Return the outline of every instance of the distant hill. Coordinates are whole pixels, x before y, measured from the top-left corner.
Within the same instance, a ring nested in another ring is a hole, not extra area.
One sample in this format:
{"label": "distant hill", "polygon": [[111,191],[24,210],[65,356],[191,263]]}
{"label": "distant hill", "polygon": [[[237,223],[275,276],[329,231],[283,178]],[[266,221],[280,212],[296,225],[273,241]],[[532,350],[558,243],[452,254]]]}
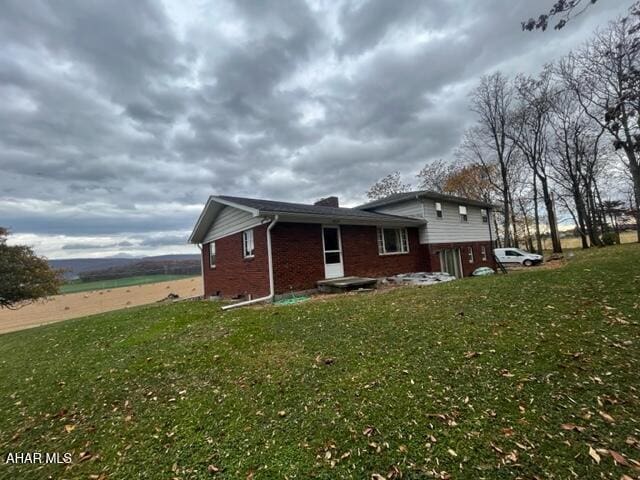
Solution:
{"label": "distant hill", "polygon": [[[196,254],[174,254],[156,256],[125,258],[118,257],[100,258],[84,258],[49,260],[51,268],[64,270],[64,276],[66,280],[73,280],[83,277],[103,277],[103,273],[118,275],[110,278],[122,278],[130,273],[134,275],[145,269],[149,274],[157,273],[161,274],[170,273],[177,271],[189,273],[200,273],[200,257]],[[192,271],[197,262],[197,272]]]}

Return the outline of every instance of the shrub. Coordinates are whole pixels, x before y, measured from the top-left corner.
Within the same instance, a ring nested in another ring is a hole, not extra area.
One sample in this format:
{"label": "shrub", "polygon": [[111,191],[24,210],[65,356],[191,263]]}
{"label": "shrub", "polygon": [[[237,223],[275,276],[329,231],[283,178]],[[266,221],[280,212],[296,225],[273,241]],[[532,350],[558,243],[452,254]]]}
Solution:
{"label": "shrub", "polygon": [[61,279],[59,273],[52,270],[45,259],[37,256],[29,247],[20,245],[10,246],[6,244],[7,230],[0,226],[0,308],[15,308],[43,297],[56,294],[61,283]]}

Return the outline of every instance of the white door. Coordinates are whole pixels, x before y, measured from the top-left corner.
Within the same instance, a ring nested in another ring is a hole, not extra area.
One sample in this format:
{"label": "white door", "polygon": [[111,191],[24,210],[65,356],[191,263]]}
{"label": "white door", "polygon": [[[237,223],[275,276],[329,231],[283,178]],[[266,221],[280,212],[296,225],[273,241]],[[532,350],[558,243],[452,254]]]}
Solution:
{"label": "white door", "polygon": [[343,277],[344,275],[341,246],[340,229],[338,226],[322,226],[323,245],[325,269],[325,278],[329,279],[334,278]]}

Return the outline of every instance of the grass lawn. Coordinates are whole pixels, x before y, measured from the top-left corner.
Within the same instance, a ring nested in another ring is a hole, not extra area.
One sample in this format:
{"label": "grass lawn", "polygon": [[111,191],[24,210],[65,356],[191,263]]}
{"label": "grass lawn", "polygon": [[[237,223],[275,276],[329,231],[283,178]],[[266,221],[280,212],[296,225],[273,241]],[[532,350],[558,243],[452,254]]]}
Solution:
{"label": "grass lawn", "polygon": [[222,313],[215,303],[189,302],[119,311],[0,336],[0,452],[72,452],[72,465],[0,465],[0,478],[130,479],[266,478],[370,478],[374,473],[391,478],[520,479],[562,479],[639,478],[633,462],[640,460],[640,246],[626,245],[581,253],[565,267],[466,280],[423,288],[405,288],[386,293],[343,296],[286,307],[246,308]]}
{"label": "grass lawn", "polygon": [[155,283],[193,277],[193,275],[147,275],[145,276],[138,276],[118,279],[83,282],[73,282],[65,284],[60,288],[60,293],[64,294],[95,290],[107,289],[145,284]]}

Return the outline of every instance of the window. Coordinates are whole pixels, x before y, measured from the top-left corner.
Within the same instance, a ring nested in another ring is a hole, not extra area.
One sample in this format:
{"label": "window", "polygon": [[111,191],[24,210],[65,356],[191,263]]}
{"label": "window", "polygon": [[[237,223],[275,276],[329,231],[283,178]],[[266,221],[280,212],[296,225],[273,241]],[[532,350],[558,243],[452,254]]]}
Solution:
{"label": "window", "polygon": [[487,255],[486,248],[485,246],[481,246],[481,255],[482,261],[487,261]]}
{"label": "window", "polygon": [[245,258],[249,258],[254,257],[255,252],[254,239],[253,230],[248,230],[243,232],[243,254]]}
{"label": "window", "polygon": [[515,250],[506,250],[505,252],[506,256],[510,256],[514,257],[523,256],[522,254]]}
{"label": "window", "polygon": [[209,252],[210,264],[210,268],[215,268],[216,264],[216,246],[215,242],[211,242],[210,244],[209,242]]}
{"label": "window", "polygon": [[409,251],[408,242],[408,238],[406,229],[378,228],[377,232],[379,255],[390,254],[406,253]]}
{"label": "window", "polygon": [[466,206],[460,205],[459,208],[459,213],[461,222],[466,222],[468,221],[467,208]]}
{"label": "window", "polygon": [[481,209],[481,215],[483,224],[484,223],[488,223],[488,213],[487,209]]}
{"label": "window", "polygon": [[436,217],[439,218],[443,218],[443,215],[442,206],[440,202],[435,202]]}
{"label": "window", "polygon": [[473,263],[474,261],[474,254],[473,249],[472,247],[468,247],[468,255],[469,263]]}

